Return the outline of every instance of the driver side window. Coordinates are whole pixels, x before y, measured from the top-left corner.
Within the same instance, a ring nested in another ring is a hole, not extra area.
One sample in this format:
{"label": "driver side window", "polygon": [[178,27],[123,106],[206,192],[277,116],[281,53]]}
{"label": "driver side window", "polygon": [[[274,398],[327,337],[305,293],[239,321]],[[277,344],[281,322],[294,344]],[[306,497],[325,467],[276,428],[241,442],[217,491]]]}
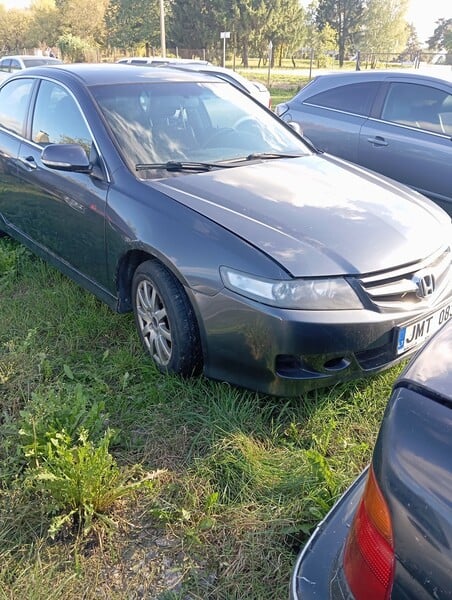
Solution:
{"label": "driver side window", "polygon": [[39,90],[34,111],[32,129],[32,141],[44,146],[50,143],[63,144],[73,143],[82,145],[89,157],[92,140],[91,136],[78,106],[72,96],[61,86],[48,81],[42,81]]}

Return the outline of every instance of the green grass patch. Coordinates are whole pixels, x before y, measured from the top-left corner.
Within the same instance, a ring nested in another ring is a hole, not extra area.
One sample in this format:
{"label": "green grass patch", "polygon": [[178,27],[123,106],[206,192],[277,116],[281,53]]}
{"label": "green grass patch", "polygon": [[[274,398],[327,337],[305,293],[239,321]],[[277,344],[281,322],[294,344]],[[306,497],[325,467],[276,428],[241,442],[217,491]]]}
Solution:
{"label": "green grass patch", "polygon": [[291,569],[297,554],[313,527],[369,460],[378,426],[397,368],[372,379],[288,399],[271,398],[200,378],[187,380],[160,375],[141,350],[131,315],[116,315],[88,293],[5,237],[0,242],[0,595],[0,599],[24,597],[32,600],[95,598],[127,599],[141,596],[153,598],[278,599],[286,597]]}

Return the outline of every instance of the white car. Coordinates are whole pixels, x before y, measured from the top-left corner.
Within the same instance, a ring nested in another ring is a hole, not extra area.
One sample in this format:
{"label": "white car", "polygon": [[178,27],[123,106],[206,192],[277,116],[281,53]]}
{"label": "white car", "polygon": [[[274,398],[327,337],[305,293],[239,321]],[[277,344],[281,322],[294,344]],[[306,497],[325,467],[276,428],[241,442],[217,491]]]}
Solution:
{"label": "white car", "polygon": [[230,69],[210,64],[201,64],[199,60],[194,63],[188,64],[171,63],[169,66],[180,69],[195,71],[209,74],[229,82],[259,101],[267,108],[271,108],[271,98],[270,93],[264,84],[257,81],[250,81],[238,73]]}
{"label": "white car", "polygon": [[116,61],[117,63],[126,64],[149,66],[161,66],[177,64],[180,65],[189,65],[194,64],[211,65],[208,61],[197,59],[187,59],[168,57],[159,57],[156,56],[152,57],[128,57],[122,58]]}
{"label": "white car", "polygon": [[0,81],[1,81],[18,71],[29,67],[46,65],[49,64],[61,64],[62,61],[53,57],[33,55],[12,55],[10,56],[3,56],[0,60]]}

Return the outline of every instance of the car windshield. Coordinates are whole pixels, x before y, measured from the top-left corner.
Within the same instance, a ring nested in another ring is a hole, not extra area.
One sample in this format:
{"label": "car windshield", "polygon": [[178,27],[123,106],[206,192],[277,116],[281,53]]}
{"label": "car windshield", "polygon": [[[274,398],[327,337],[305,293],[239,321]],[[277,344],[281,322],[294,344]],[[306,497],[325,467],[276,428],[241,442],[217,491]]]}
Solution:
{"label": "car windshield", "polygon": [[298,136],[247,96],[228,84],[220,81],[213,83],[189,82],[167,82],[96,86],[92,91],[127,163],[133,172],[139,164],[140,177],[162,176],[148,172],[143,166],[154,165],[160,170],[165,163],[201,163],[220,164],[233,161],[237,166],[241,158],[249,160],[250,156],[297,156],[311,154],[310,150]]}

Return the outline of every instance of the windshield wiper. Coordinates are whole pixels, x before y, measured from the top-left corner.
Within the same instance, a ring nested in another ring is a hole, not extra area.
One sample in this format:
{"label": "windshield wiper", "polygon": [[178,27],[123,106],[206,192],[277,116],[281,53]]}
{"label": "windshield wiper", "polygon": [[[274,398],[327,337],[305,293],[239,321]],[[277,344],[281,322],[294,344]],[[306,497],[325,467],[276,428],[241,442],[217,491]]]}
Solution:
{"label": "windshield wiper", "polygon": [[189,161],[170,161],[163,163],[139,163],[134,166],[137,171],[159,169],[170,171],[209,171],[213,169],[223,168],[231,165],[224,165],[220,163]]}
{"label": "windshield wiper", "polygon": [[257,153],[252,153],[245,157],[247,161],[262,159],[269,159],[290,158],[297,158],[305,155],[302,154],[282,153],[269,152],[255,152]]}

